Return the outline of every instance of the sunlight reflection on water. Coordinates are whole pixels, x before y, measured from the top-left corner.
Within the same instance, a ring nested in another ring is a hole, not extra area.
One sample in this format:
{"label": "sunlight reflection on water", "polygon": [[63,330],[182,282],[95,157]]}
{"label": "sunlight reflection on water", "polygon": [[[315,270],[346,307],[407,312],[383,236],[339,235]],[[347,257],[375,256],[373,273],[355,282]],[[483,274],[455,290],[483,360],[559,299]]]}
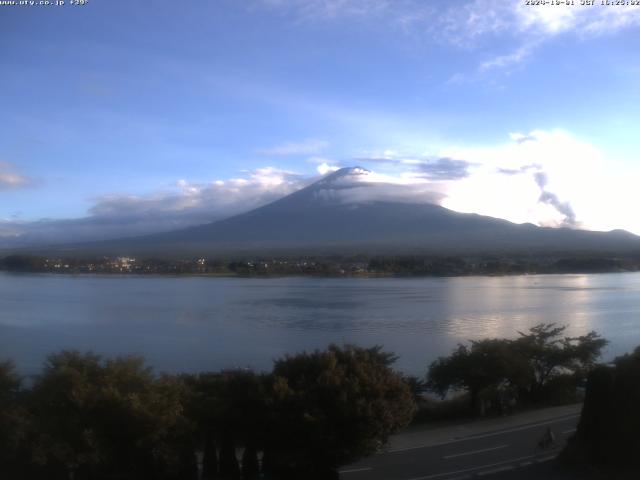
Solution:
{"label": "sunlight reflection on water", "polygon": [[273,359],[287,352],[324,347],[331,342],[351,342],[366,346],[381,344],[400,355],[398,368],[420,375],[433,358],[447,353],[458,342],[489,337],[513,337],[539,322],[553,322],[568,326],[568,335],[579,335],[594,329],[612,341],[607,353],[609,357],[623,352],[640,343],[640,274],[615,274],[500,277],[342,279],[306,278],[246,279],[230,278],[21,275],[0,274],[0,357],[13,357],[22,371],[36,371],[47,353],[63,348],[91,349],[104,354],[142,353],[157,369],[166,371],[215,369],[242,366],[268,370]]}

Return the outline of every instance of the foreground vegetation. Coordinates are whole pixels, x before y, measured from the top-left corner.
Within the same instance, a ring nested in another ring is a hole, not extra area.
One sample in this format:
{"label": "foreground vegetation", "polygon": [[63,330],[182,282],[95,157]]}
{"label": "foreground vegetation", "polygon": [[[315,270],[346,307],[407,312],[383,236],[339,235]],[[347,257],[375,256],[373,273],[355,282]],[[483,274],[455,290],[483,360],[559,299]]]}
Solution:
{"label": "foreground vegetation", "polygon": [[[290,356],[277,360],[271,374],[238,371],[155,377],[139,357],[104,359],[92,354],[67,351],[49,356],[42,373],[30,389],[23,389],[11,363],[0,365],[0,464],[4,478],[36,479],[196,479],[200,468],[204,478],[256,479],[261,471],[272,479],[337,478],[336,467],[374,452],[391,433],[408,424],[413,415],[415,406],[408,385],[391,368],[394,357],[378,348],[365,349],[351,346],[331,346],[327,350]],[[236,449],[243,449],[241,465],[236,458]]]}
{"label": "foreground vegetation", "polygon": [[396,357],[378,347],[330,346],[326,350],[287,356],[275,361],[272,371],[266,374],[243,370],[155,376],[140,357],[104,359],[91,353],[65,351],[49,356],[40,375],[26,388],[10,362],[0,363],[0,472],[4,478],[37,479],[114,480],[225,479],[336,479],[338,467],[378,451],[392,433],[407,425],[414,418],[417,403],[427,409],[430,404],[422,395],[425,389],[444,396],[454,390],[456,403],[469,412],[483,413],[569,400],[589,373],[606,342],[593,332],[578,338],[563,337],[564,327],[538,325],[514,340],[500,339],[482,340],[459,346],[449,355],[432,363],[424,379],[404,377],[391,368]]}
{"label": "foreground vegetation", "polygon": [[594,332],[578,337],[563,336],[566,327],[549,324],[539,324],[515,339],[486,339],[472,342],[468,345],[459,345],[450,356],[440,358],[431,364],[427,377],[427,388],[445,397],[451,391],[464,391],[468,397],[470,410],[482,414],[488,409],[496,410],[500,413],[507,413],[517,406],[563,403],[576,399],[577,388],[585,383],[588,373],[594,366],[607,342]]}
{"label": "foreground vegetation", "polygon": [[590,466],[594,473],[599,473],[600,477],[609,479],[620,478],[637,478],[640,467],[640,386],[640,346],[633,353],[619,357],[610,365],[600,365],[590,373],[582,415],[576,433],[570,441],[563,455],[563,460],[569,465]]}

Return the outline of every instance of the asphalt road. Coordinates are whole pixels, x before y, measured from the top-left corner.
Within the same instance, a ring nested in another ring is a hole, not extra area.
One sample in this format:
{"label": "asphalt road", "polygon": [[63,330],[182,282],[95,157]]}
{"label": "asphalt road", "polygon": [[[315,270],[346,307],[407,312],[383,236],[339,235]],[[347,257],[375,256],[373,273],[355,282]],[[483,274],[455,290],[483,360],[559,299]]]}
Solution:
{"label": "asphalt road", "polygon": [[[340,479],[345,480],[461,480],[467,478],[480,478],[501,472],[542,463],[551,460],[557,455],[569,436],[574,432],[579,418],[579,414],[572,414],[527,425],[523,425],[469,436],[436,444],[428,441],[426,446],[416,445],[393,449],[365,459],[340,470]],[[551,427],[557,439],[558,447],[541,452],[536,452],[536,445],[548,427]]]}

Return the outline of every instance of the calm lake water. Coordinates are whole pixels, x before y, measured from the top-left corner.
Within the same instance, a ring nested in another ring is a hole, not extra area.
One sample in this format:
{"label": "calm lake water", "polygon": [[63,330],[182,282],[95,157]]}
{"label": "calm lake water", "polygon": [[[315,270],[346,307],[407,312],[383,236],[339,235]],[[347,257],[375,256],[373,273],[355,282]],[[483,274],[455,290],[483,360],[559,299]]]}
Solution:
{"label": "calm lake water", "polygon": [[11,357],[24,374],[37,372],[47,354],[67,347],[109,355],[134,353],[143,354],[158,371],[199,371],[243,366],[268,371],[274,358],[306,349],[322,348],[332,342],[347,342],[365,346],[380,344],[401,356],[396,366],[407,373],[422,374],[430,361],[449,352],[458,342],[487,337],[510,337],[542,321],[569,325],[568,334],[579,335],[594,329],[611,341],[606,353],[607,360],[640,344],[640,273],[493,277],[332,279],[316,278],[238,278],[33,275],[0,273],[0,358]]}

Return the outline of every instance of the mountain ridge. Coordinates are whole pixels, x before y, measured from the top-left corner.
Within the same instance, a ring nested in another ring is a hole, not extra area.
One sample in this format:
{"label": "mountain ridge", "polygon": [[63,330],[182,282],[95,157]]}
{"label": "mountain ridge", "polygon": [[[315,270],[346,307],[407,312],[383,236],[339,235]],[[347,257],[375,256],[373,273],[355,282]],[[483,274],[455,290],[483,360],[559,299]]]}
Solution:
{"label": "mountain ridge", "polygon": [[562,228],[539,227],[532,224],[517,224],[501,219],[470,213],[456,212],[432,203],[423,203],[379,200],[369,194],[382,184],[368,181],[372,172],[360,167],[348,167],[331,173],[302,189],[261,207],[218,221],[164,233],[56,247],[56,251],[145,256],[248,254],[355,253],[433,253],[441,254],[514,252],[527,253],[559,251],[627,252],[640,250],[640,237],[622,230],[600,232]]}

